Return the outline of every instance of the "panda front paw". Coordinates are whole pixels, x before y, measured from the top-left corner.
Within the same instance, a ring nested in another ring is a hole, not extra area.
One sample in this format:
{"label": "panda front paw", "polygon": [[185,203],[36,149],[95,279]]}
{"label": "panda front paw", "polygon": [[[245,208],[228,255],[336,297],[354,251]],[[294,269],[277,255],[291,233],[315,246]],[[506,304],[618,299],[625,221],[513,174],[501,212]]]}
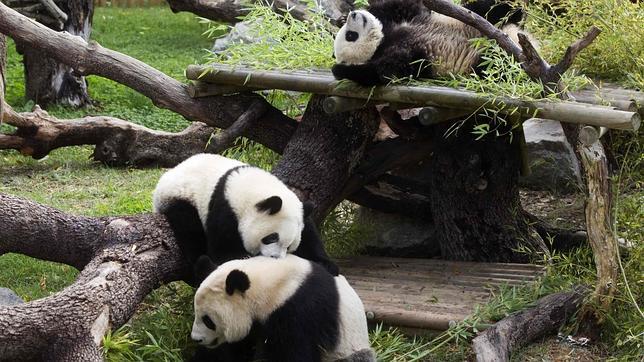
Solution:
{"label": "panda front paw", "polygon": [[374,86],[382,84],[381,77],[372,65],[368,64],[350,65],[337,63],[331,69],[335,79],[347,79],[355,82],[363,86]]}

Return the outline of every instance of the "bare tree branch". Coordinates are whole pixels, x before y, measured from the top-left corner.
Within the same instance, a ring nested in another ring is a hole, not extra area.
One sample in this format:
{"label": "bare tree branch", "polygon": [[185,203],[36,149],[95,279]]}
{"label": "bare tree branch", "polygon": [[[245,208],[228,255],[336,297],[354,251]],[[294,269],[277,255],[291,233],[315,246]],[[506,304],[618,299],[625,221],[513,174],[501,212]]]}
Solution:
{"label": "bare tree branch", "polygon": [[[185,85],[142,62],[126,55],[102,47],[94,42],[87,43],[80,38],[67,33],[56,32],[22,15],[0,3],[0,32],[12,37],[16,40],[38,50],[62,63],[69,65],[82,75],[99,75],[123,84],[147,96],[159,107],[168,109],[180,114],[192,121],[199,121],[218,128],[227,128],[255,101],[266,102],[261,96],[254,94],[238,94],[233,97],[220,96],[216,97],[191,98]],[[260,126],[250,128],[242,134],[278,152],[282,151],[296,127],[297,123],[277,109],[269,105]]]}
{"label": "bare tree branch", "polygon": [[127,165],[141,167],[157,166],[170,167],[175,165],[194,154],[206,151],[209,138],[215,129],[199,122],[194,122],[182,132],[176,133],[157,131],[113,117],[93,116],[69,120],[59,120],[36,106],[35,111],[19,114],[13,111],[9,105],[4,104],[6,123],[18,127],[13,135],[0,135],[0,149],[13,149],[36,159],[42,158],[56,148],[78,145],[96,145],[93,158],[106,164],[118,166]]}
{"label": "bare tree branch", "polygon": [[235,140],[237,138],[257,121],[268,109],[266,102],[256,102],[251,104],[250,108],[243,113],[230,127],[213,137],[208,146],[208,152],[214,153],[218,153],[230,147]]}
{"label": "bare tree branch", "polygon": [[561,76],[571,65],[573,60],[577,53],[586,47],[598,36],[601,31],[596,26],[591,27],[586,35],[581,39],[577,41],[569,47],[563,59],[553,67],[541,57],[525,35],[519,33],[519,39],[520,47],[511,40],[508,35],[490,23],[481,16],[453,3],[451,0],[423,0],[423,2],[429,9],[456,19],[479,30],[483,35],[496,41],[498,45],[514,58],[518,62],[522,63],[523,67],[526,72],[532,79],[541,81],[545,85],[552,84],[557,85]]}

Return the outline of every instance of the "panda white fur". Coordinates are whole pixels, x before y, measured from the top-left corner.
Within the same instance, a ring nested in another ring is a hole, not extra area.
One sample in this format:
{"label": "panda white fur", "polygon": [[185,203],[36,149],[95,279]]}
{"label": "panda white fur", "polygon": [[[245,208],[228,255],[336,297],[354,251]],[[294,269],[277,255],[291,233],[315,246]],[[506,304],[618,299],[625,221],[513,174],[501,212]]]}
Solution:
{"label": "panda white fur", "polygon": [[[350,12],[345,23],[337,33],[334,43],[334,55],[337,61],[331,70],[337,79],[349,79],[366,86],[385,84],[394,78],[434,78],[450,74],[465,74],[483,71],[480,67],[480,55],[471,43],[471,39],[483,36],[478,30],[455,19],[431,11],[424,6],[421,0],[372,0],[367,10],[359,10]],[[464,3],[464,7],[484,17],[493,24],[502,24],[501,29],[507,33],[513,41],[518,42],[519,24],[523,12],[511,8],[508,4],[498,3],[494,0],[476,0]]]}
{"label": "panda white fur", "polygon": [[[230,360],[239,361],[254,360],[287,362],[346,361],[359,362],[376,361],[369,343],[366,317],[362,302],[343,276],[334,277],[319,265],[293,255],[278,259],[261,256],[226,262],[215,269],[199,286],[194,299],[195,318],[192,329],[191,338],[203,346],[225,348],[237,344],[243,345],[224,357],[217,355],[215,360]],[[203,258],[199,260],[202,267],[206,267],[209,262]]]}
{"label": "panda white fur", "polygon": [[261,169],[222,156],[210,154],[198,154],[187,159],[161,176],[153,195],[153,208],[155,212],[166,215],[181,249],[191,266],[200,256],[205,254],[218,263],[247,256],[261,255],[273,257],[284,257],[287,252],[295,252],[307,259],[319,262],[337,276],[337,267],[328,258],[314,224],[309,215],[311,208],[303,204],[291,190],[272,174]]}

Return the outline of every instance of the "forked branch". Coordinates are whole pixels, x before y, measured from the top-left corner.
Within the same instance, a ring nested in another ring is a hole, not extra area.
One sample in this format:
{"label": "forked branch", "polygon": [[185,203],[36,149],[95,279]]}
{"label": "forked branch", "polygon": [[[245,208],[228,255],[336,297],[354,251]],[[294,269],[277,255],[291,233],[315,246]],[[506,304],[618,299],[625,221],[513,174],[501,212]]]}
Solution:
{"label": "forked branch", "polygon": [[496,41],[498,45],[515,59],[522,64],[525,71],[532,79],[540,81],[545,85],[557,85],[562,75],[571,65],[576,55],[590,44],[602,31],[593,25],[584,37],[569,46],[562,60],[553,66],[543,59],[525,35],[519,34],[519,46],[512,41],[509,36],[479,15],[455,4],[450,0],[422,0],[429,9],[456,19],[477,29],[485,36]]}

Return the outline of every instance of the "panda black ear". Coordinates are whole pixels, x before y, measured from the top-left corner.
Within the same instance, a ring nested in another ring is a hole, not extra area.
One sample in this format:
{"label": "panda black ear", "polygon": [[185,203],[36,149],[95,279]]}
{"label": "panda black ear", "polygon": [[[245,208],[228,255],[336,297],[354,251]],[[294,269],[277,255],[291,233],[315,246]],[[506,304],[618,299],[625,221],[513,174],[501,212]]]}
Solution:
{"label": "panda black ear", "polygon": [[261,212],[264,211],[268,211],[269,215],[275,214],[281,210],[282,204],[282,199],[278,196],[272,196],[256,204],[257,209]]}
{"label": "panda black ear", "polygon": [[242,293],[249,289],[250,285],[250,281],[246,273],[242,271],[236,269],[231,271],[228,275],[226,279],[226,284],[225,288],[228,295],[233,295],[236,290]]}
{"label": "panda black ear", "polygon": [[303,210],[304,218],[305,218],[309,217],[312,213],[315,207],[315,206],[312,202],[308,201],[304,201],[306,202],[303,202]]}
{"label": "panda black ear", "polygon": [[196,279],[197,284],[201,284],[201,282],[207,278],[209,274],[217,268],[217,265],[211,260],[209,256],[205,255],[201,255],[197,260],[193,267],[194,275]]}

